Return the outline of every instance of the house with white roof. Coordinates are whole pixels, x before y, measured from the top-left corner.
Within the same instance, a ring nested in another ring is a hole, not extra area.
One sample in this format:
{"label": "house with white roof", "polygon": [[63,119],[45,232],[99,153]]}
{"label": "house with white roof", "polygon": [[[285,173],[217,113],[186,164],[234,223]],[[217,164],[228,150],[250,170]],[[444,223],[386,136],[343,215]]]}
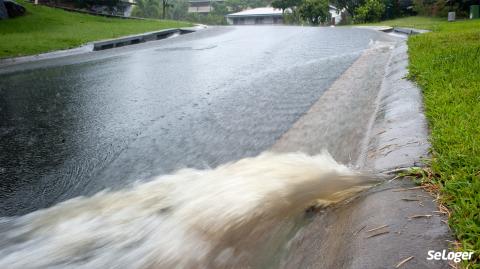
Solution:
{"label": "house with white roof", "polygon": [[270,7],[263,7],[261,8],[257,8],[246,10],[239,12],[226,15],[227,22],[228,24],[239,25],[268,24],[283,24],[282,9],[277,9]]}
{"label": "house with white roof", "polygon": [[[262,7],[258,8],[250,9],[239,12],[226,15],[227,23],[233,25],[243,25],[266,24],[283,24],[283,15],[281,9],[276,9],[272,7]],[[341,11],[335,7],[331,5],[329,5],[331,15],[332,19],[332,23],[337,24],[341,21]],[[289,10],[285,11],[289,13]]]}

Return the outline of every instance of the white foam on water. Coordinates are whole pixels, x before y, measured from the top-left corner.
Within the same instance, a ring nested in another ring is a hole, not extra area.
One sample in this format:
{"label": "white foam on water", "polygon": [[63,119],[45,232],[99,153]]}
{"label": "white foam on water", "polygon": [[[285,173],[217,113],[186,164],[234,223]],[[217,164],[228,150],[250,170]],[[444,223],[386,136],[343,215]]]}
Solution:
{"label": "white foam on water", "polygon": [[0,219],[0,268],[130,268],[237,268],[254,267],[262,250],[268,249],[269,237],[281,222],[302,212],[317,201],[327,204],[346,199],[372,183],[372,179],[361,175],[338,163],[327,153],[311,156],[300,153],[277,154],[265,153],[257,157],[244,159],[209,170],[185,169],[171,175],[165,175],[120,191],[99,193],[91,197],[75,198],[46,209],[37,211],[24,216]]}

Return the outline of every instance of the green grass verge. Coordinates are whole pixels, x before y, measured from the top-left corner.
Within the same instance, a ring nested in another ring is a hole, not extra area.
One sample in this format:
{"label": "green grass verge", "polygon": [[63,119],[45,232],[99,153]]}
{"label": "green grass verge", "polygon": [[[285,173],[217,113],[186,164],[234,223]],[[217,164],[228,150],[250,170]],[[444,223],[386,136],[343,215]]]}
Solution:
{"label": "green grass verge", "polygon": [[426,114],[431,132],[432,154],[432,160],[429,164],[433,173],[433,182],[440,186],[443,201],[452,212],[449,222],[450,226],[459,240],[463,249],[476,251],[476,260],[472,261],[469,268],[480,268],[480,104],[480,20],[461,21],[449,23],[444,20],[414,17],[384,22],[379,24],[394,26],[414,27],[434,30],[430,33],[410,37],[408,41],[410,62],[409,69],[409,77],[416,81],[423,91]]}
{"label": "green grass verge", "polygon": [[441,18],[424,17],[418,16],[412,17],[407,17],[391,20],[384,21],[376,23],[366,24],[364,25],[376,25],[380,26],[380,25],[396,27],[404,27],[421,29],[430,30],[435,30],[447,19]]}
{"label": "green grass verge", "polygon": [[0,58],[28,55],[36,54],[55,50],[73,48],[91,41],[114,38],[121,36],[157,30],[171,28],[190,26],[191,24],[185,22],[160,20],[136,20],[112,18],[69,12],[44,6],[36,6],[23,0],[17,1],[27,8],[27,14],[24,16],[6,20],[0,20]]}

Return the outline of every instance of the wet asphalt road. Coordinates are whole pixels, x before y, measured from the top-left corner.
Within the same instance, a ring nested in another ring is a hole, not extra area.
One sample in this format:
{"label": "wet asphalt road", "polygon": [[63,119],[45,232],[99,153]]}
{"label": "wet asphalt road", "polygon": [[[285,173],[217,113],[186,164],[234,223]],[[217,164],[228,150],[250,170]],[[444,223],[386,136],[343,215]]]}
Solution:
{"label": "wet asphalt road", "polygon": [[120,188],[137,180],[143,180],[184,167],[205,168],[259,153],[270,148],[311,106],[333,82],[341,74],[355,61],[370,42],[381,39],[383,34],[367,30],[344,28],[266,27],[235,27],[215,28],[166,40],[153,42],[111,50],[0,68],[0,216],[21,215],[81,195],[90,195],[104,189]]}

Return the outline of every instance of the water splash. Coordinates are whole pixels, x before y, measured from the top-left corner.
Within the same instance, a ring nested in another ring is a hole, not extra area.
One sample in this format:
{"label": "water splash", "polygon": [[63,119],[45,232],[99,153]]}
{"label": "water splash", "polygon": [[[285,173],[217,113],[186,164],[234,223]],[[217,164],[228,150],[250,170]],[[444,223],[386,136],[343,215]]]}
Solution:
{"label": "water splash", "polygon": [[283,221],[301,213],[308,207],[317,203],[325,205],[347,199],[376,180],[363,176],[336,162],[326,153],[314,156],[297,153],[281,154],[265,153],[257,157],[244,159],[209,170],[184,169],[174,174],[161,176],[149,182],[139,183],[131,188],[113,192],[101,192],[92,197],[75,198],[50,208],[19,217],[0,219],[0,268],[209,268],[241,268],[258,266],[261,257],[274,247],[271,239]]}

